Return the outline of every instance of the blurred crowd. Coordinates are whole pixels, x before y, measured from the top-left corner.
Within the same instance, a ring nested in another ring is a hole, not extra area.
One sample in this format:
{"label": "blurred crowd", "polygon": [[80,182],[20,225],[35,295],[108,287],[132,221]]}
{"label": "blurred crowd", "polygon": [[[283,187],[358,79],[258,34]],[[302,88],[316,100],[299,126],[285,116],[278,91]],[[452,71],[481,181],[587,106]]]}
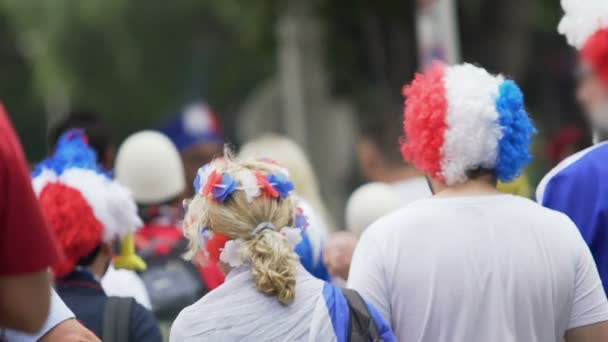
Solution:
{"label": "blurred crowd", "polygon": [[314,166],[305,150],[290,138],[269,132],[234,149],[224,134],[221,117],[205,102],[189,103],[158,128],[135,132],[115,146],[112,124],[95,111],[71,111],[48,128],[48,156],[30,167],[4,107],[0,107],[0,177],[3,204],[0,209],[0,341],[472,341],[608,342],[608,218],[608,183],[605,176],[608,166],[608,4],[602,0],[586,3],[564,0],[565,15],[559,29],[580,52],[577,98],[594,135],[594,145],[578,152],[584,135],[577,127],[564,127],[545,148],[555,166],[534,190],[525,169],[533,157],[530,145],[537,130],[527,111],[524,96],[516,82],[471,64],[447,65],[436,63],[404,87],[403,119],[394,120],[402,109],[373,112],[360,126],[356,151],[358,168],[363,180],[347,200],[344,218],[334,218],[326,208]]}

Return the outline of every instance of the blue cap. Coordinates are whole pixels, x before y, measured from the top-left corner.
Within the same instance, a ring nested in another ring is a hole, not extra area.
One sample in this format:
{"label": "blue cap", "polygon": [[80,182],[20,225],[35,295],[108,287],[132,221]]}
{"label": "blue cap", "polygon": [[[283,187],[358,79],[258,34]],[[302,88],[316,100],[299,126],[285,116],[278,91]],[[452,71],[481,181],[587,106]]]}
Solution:
{"label": "blue cap", "polygon": [[206,103],[195,103],[186,107],[182,112],[177,114],[170,122],[160,130],[170,138],[180,152],[199,144],[217,144],[222,145],[224,142],[224,137],[219,119]]}

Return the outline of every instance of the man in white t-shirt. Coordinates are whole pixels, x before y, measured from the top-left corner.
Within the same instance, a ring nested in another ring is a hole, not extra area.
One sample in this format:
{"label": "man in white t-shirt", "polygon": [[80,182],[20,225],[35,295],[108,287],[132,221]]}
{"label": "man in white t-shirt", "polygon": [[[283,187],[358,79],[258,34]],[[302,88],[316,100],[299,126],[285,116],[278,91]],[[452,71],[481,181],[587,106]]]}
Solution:
{"label": "man in white t-shirt", "polygon": [[468,64],[449,67],[437,64],[406,88],[405,133],[407,139],[401,148],[404,156],[426,172],[436,196],[413,203],[376,222],[363,235],[355,253],[348,284],[378,308],[393,327],[399,340],[411,342],[457,342],[516,341],[537,342],[608,341],[608,303],[593,259],[577,228],[565,215],[544,208],[527,199],[501,194],[496,189],[497,180],[508,181],[518,176],[530,160],[529,147],[534,128],[525,110],[522,93],[515,83],[500,76],[492,76],[482,69]]}

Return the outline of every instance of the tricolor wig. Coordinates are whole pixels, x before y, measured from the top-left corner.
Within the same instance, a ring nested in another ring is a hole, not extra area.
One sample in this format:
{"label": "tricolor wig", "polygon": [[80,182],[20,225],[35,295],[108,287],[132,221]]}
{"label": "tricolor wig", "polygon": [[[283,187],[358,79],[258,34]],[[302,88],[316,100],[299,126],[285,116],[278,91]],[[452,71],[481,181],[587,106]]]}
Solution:
{"label": "tricolor wig", "polygon": [[561,3],[565,13],[557,28],[560,33],[565,35],[569,43],[580,51],[580,55],[583,61],[589,63],[600,78],[608,85],[608,0],[562,0]]}
{"label": "tricolor wig", "polygon": [[88,140],[82,130],[72,130],[62,135],[53,156],[43,161],[33,173],[33,185],[39,199],[43,212],[65,255],[64,261],[53,269],[56,276],[61,277],[70,273],[81,259],[88,256],[103,242],[110,242],[121,239],[143,224],[137,214],[137,207],[128,190],[117,183],[98,167],[96,153],[88,145]]}
{"label": "tricolor wig", "polygon": [[532,159],[529,149],[532,136],[536,131],[525,109],[523,95],[516,83],[501,76],[490,75],[487,71],[469,64],[450,66],[435,64],[425,74],[417,74],[415,80],[404,88],[405,103],[404,122],[405,138],[402,145],[402,152],[405,159],[433,177],[451,185],[467,181],[467,172],[479,169],[494,170],[498,179],[507,182],[515,179]]}

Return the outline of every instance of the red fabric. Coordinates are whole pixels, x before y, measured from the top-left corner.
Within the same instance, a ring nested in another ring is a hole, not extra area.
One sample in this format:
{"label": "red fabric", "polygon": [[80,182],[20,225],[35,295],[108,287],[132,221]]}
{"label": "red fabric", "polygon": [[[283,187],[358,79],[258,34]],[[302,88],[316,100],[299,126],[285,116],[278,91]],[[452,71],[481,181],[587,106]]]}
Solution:
{"label": "red fabric", "polygon": [[608,29],[603,29],[598,31],[589,38],[581,51],[581,58],[590,64],[603,82],[608,86]]}
{"label": "red fabric", "polygon": [[0,103],[0,275],[5,276],[16,275],[41,271],[59,262],[61,254],[56,242],[46,223],[31,185],[31,179],[21,145],[2,105]]}
{"label": "red fabric", "polygon": [[212,290],[223,284],[225,280],[225,276],[224,274],[216,263],[209,263],[208,265],[204,266],[199,265],[199,271],[203,280],[207,286],[208,290]]}
{"label": "red fabric", "polygon": [[404,128],[405,137],[402,146],[402,153],[405,159],[411,162],[419,169],[438,179],[445,180],[441,173],[442,150],[447,123],[446,119],[448,107],[446,92],[444,84],[444,65],[436,63],[424,74],[417,74],[414,81],[402,90],[405,97]]}
{"label": "red fabric", "polygon": [[163,225],[147,225],[136,232],[135,239],[135,245],[138,251],[147,251],[152,248],[154,255],[161,256],[170,254],[176,244],[184,238],[182,231],[178,227]]}
{"label": "red fabric", "polygon": [[79,260],[93,252],[103,239],[103,225],[97,220],[91,207],[83,196],[80,191],[60,183],[51,183],[46,185],[40,194],[40,204],[51,229],[56,237],[63,251],[65,258],[53,268],[55,276],[60,278],[73,271],[76,264]]}
{"label": "red fabric", "polygon": [[265,175],[260,172],[256,172],[256,177],[264,192],[268,197],[275,199],[279,198],[279,192],[272,186],[268,180]]}
{"label": "red fabric", "polygon": [[213,191],[214,187],[220,183],[221,183],[222,178],[222,174],[221,174],[214,170],[209,176],[206,185],[204,186],[203,193],[206,196],[213,193]]}
{"label": "red fabric", "polygon": [[[170,253],[176,244],[184,238],[182,231],[178,227],[163,225],[148,225],[137,231],[135,238],[135,245],[139,251],[146,250],[153,248],[153,255],[166,255]],[[216,262],[209,261],[206,265],[197,265],[201,278],[210,291],[223,284],[225,277]],[[219,250],[217,253],[219,260]]]}
{"label": "red fabric", "polygon": [[211,262],[215,264],[219,263],[220,259],[220,255],[225,245],[229,239],[226,235],[218,233],[214,233],[214,236],[208,241],[206,245],[206,249],[209,254],[209,258]]}

